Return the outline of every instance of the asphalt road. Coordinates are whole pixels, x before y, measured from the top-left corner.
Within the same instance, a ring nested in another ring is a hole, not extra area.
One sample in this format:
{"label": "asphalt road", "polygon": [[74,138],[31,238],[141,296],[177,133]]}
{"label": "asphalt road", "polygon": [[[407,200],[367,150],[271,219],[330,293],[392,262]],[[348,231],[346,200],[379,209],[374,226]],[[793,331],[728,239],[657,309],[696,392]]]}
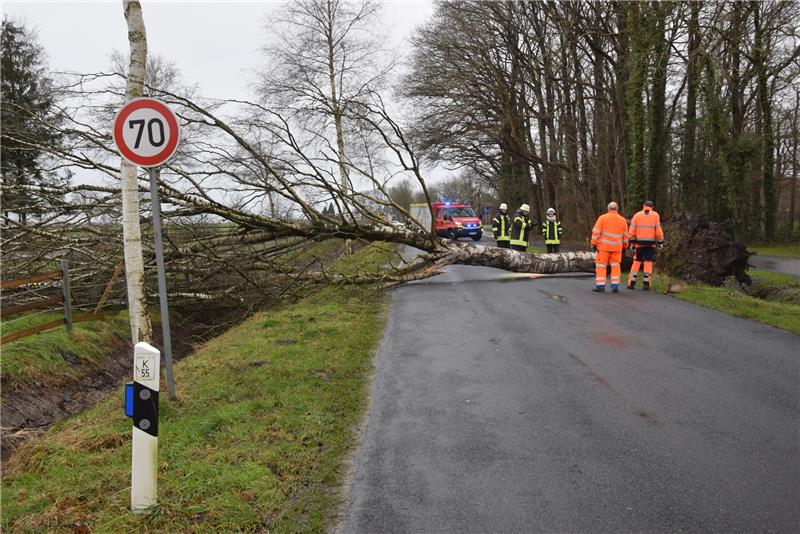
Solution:
{"label": "asphalt road", "polygon": [[800,277],[800,259],[783,257],[754,255],[750,257],[749,262],[752,266],[758,269],[787,274]]}
{"label": "asphalt road", "polygon": [[596,532],[797,532],[800,528],[800,444],[799,431],[800,337],[652,292],[591,293],[592,277],[535,278],[484,268],[456,266],[445,275],[395,289],[389,320],[377,360],[368,420],[358,452],[343,533]]}

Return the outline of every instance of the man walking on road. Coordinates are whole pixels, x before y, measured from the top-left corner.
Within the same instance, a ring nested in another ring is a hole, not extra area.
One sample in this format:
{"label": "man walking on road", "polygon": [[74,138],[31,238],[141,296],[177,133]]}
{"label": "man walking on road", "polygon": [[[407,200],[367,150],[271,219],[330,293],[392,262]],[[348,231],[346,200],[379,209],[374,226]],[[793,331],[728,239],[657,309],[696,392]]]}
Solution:
{"label": "man walking on road", "polygon": [[627,289],[635,289],[638,273],[643,263],[644,267],[643,289],[649,291],[656,245],[664,242],[664,235],[661,227],[659,214],[653,210],[654,205],[652,201],[645,200],[642,211],[635,214],[632,219],[629,231],[629,240],[634,249],[634,259],[628,281]]}
{"label": "man walking on road", "polygon": [[511,249],[519,251],[526,251],[528,246],[529,233],[533,224],[528,215],[530,210],[529,205],[523,204],[519,209],[515,218],[511,230],[510,241]]}
{"label": "man walking on road", "polygon": [[560,221],[556,217],[556,213],[554,208],[549,208],[547,211],[547,216],[542,225],[542,233],[544,237],[548,253],[559,253],[560,238],[563,232]]}
{"label": "man walking on road", "polygon": [[598,218],[593,229],[591,242],[593,249],[597,252],[596,261],[596,288],[592,291],[601,292],[605,291],[607,267],[611,265],[611,291],[618,294],[621,277],[621,264],[622,251],[628,242],[628,228],[627,221],[618,212],[618,206],[616,202],[609,202],[608,207],[608,212]]}
{"label": "man walking on road", "polygon": [[498,247],[503,248],[510,248],[510,231],[511,223],[510,218],[507,214],[507,203],[501,203],[497,214],[492,223],[492,231]]}

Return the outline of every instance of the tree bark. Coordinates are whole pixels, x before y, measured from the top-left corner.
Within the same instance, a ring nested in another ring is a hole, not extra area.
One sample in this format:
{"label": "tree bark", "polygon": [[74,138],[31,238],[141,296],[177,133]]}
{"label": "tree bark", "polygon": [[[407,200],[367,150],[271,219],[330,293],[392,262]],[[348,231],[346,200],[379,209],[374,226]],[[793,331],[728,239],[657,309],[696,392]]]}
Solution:
{"label": "tree bark", "polygon": [[682,147],[680,177],[682,189],[682,203],[685,209],[696,210],[700,203],[699,198],[700,188],[698,182],[699,178],[697,175],[695,142],[697,127],[697,96],[699,63],[698,58],[700,43],[699,13],[702,2],[691,2],[690,7],[688,57],[686,74],[687,80],[687,93],[684,132]]}
{"label": "tree bark", "polygon": [[[335,60],[334,23],[335,14],[332,0],[326,0],[325,9],[326,7],[326,26],[327,62],[330,88],[331,108],[335,126],[341,185],[344,195],[347,195],[350,186],[348,170],[345,157],[345,146],[342,119],[342,113],[339,100],[337,93],[336,70]],[[346,216],[347,211],[345,207],[343,211],[343,216]]]}
{"label": "tree bark", "polygon": [[762,134],[761,132],[763,193],[764,211],[764,237],[767,242],[771,241],[774,237],[775,232],[776,206],[774,188],[774,152],[775,146],[772,115],[772,106],[769,91],[764,38],[760,17],[760,5],[756,2],[752,2],[755,29],[753,62],[757,80],[757,88],[758,100],[762,116]]}
{"label": "tree bark", "polygon": [[792,126],[792,176],[790,192],[790,203],[788,225],[790,235],[793,235],[795,226],[796,206],[796,191],[798,179],[798,137],[800,133],[798,130],[798,109],[800,109],[800,91],[795,91],[795,106],[793,111]]}
{"label": "tree bark", "polygon": [[[149,317],[144,286],[144,267],[140,224],[139,197],[137,168],[121,157],[121,176],[122,220],[127,291],[132,340],[134,344],[141,341],[152,342],[152,325]],[[123,0],[124,13],[128,28],[128,36],[130,47],[130,60],[126,90],[126,102],[142,95],[145,75],[147,51],[146,32],[140,2],[136,0]]]}

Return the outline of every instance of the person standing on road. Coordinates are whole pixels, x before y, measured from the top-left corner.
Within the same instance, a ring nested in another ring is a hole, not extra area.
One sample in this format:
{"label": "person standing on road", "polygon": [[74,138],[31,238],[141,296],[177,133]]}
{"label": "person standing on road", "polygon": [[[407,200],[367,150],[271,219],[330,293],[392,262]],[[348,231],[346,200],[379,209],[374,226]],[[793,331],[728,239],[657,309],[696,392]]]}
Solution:
{"label": "person standing on road", "polygon": [[511,228],[510,243],[512,250],[523,251],[527,251],[529,234],[533,224],[529,216],[530,209],[528,204],[524,204],[519,208]]}
{"label": "person standing on road", "polygon": [[501,203],[497,214],[492,223],[492,231],[498,247],[503,248],[510,248],[510,238],[511,223],[510,218],[507,214],[507,203]]}
{"label": "person standing on road", "polygon": [[561,226],[561,222],[556,218],[556,212],[554,208],[548,208],[546,219],[543,223],[541,233],[543,234],[548,253],[558,253],[559,251],[560,240],[563,230]]}
{"label": "person standing on road", "polygon": [[597,252],[596,261],[596,286],[593,291],[600,292],[605,291],[607,267],[611,265],[611,290],[615,293],[619,292],[619,285],[621,278],[621,265],[622,251],[628,242],[628,224],[624,217],[618,214],[618,204],[612,201],[608,205],[608,212],[597,219],[593,229],[591,242],[593,249]]}
{"label": "person standing on road", "polygon": [[643,209],[633,216],[629,230],[629,238],[630,244],[634,249],[634,259],[628,280],[627,289],[635,289],[636,282],[640,268],[643,264],[644,269],[643,284],[643,290],[649,290],[650,286],[656,245],[663,243],[664,237],[659,214],[653,209],[654,203],[647,199],[643,205]]}

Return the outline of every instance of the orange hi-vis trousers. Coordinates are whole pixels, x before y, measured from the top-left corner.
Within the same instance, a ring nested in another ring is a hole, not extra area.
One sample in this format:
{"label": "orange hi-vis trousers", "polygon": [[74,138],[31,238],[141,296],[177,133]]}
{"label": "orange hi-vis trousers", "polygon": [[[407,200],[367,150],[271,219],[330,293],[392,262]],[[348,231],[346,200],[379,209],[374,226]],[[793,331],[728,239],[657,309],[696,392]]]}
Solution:
{"label": "orange hi-vis trousers", "polygon": [[637,280],[637,276],[643,264],[644,270],[644,274],[643,278],[644,282],[650,282],[651,280],[653,269],[653,261],[640,261],[634,260],[632,264],[631,272],[629,276],[629,285],[634,284]]}
{"label": "orange hi-vis trousers", "polygon": [[628,281],[629,286],[633,286],[637,280],[639,271],[642,266],[644,267],[644,282],[650,283],[651,281],[653,270],[653,261],[655,252],[655,248],[651,246],[640,246],[635,249],[634,259]]}
{"label": "orange hi-vis trousers", "polygon": [[607,267],[611,265],[611,285],[619,285],[621,278],[621,265],[622,251],[612,251],[598,250],[596,258],[596,286],[605,286],[606,280]]}

